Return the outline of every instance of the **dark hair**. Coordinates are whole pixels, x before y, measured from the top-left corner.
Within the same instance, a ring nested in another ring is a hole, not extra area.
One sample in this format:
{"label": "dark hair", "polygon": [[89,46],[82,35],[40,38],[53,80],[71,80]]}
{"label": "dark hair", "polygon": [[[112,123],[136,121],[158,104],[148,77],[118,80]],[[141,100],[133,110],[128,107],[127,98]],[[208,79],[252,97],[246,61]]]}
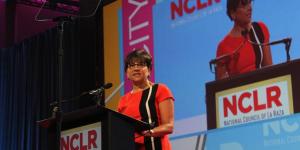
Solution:
{"label": "dark hair", "polygon": [[125,63],[124,65],[125,73],[127,69],[129,64],[132,63],[137,62],[141,63],[145,63],[147,67],[151,70],[152,68],[152,58],[150,54],[145,50],[141,48],[139,49],[134,50],[127,55],[125,59]]}
{"label": "dark hair", "polygon": [[232,14],[230,13],[236,11],[240,3],[243,5],[246,5],[253,1],[254,0],[227,0],[227,14],[230,19],[230,20],[234,20],[233,19],[230,14]]}

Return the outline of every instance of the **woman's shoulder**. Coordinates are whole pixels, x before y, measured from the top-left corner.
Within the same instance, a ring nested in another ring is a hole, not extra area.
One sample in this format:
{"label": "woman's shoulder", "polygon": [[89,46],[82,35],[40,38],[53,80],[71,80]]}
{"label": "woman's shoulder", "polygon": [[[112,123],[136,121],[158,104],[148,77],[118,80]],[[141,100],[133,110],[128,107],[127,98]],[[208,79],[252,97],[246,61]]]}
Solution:
{"label": "woman's shoulder", "polygon": [[157,90],[157,94],[156,94],[158,97],[158,101],[162,101],[169,98],[173,100],[174,100],[174,99],[173,95],[171,91],[167,85],[163,83],[156,83],[157,87],[158,85]]}
{"label": "woman's shoulder", "polygon": [[[265,39],[269,39],[270,38],[270,34],[269,30],[267,26],[264,22],[260,21],[258,21],[254,23],[257,23],[258,25],[261,29],[264,35]],[[265,41],[265,42],[269,42],[267,41],[269,40]]]}
{"label": "woman's shoulder", "polygon": [[265,23],[261,21],[256,21],[258,22],[254,22],[252,23],[257,23],[260,28],[265,32],[268,32],[268,27]]}
{"label": "woman's shoulder", "polygon": [[157,83],[153,84],[158,86],[158,88],[166,89],[169,89],[167,85],[163,83]]}
{"label": "woman's shoulder", "polygon": [[233,49],[233,46],[237,44],[235,43],[239,43],[241,40],[240,38],[242,37],[233,37],[229,35],[231,34],[227,34],[219,43],[217,47],[217,57],[223,55],[223,54],[227,54],[231,52],[231,49]]}
{"label": "woman's shoulder", "polygon": [[233,38],[228,34],[219,42],[218,47],[222,47],[228,44],[228,42],[230,42]]}
{"label": "woman's shoulder", "polygon": [[156,85],[158,93],[162,93],[160,92],[165,93],[163,92],[171,93],[171,91],[167,85],[163,83],[156,83],[152,86],[155,87]]}

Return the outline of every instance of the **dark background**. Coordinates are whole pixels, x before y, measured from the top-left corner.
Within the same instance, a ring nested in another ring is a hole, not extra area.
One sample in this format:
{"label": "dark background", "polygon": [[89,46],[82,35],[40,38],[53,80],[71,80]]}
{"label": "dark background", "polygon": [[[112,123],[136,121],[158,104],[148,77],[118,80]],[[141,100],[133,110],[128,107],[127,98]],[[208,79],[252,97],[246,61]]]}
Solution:
{"label": "dark background", "polygon": [[[47,149],[47,131],[38,126],[36,121],[51,117],[53,108],[49,104],[60,99],[65,100],[79,95],[83,92],[91,90],[96,88],[103,84],[103,56],[102,7],[99,8],[95,16],[88,18],[77,18],[74,22],[69,22],[64,25],[64,36],[63,47],[64,51],[63,60],[62,94],[61,99],[58,94],[58,54],[59,40],[57,23],[53,22],[38,22],[33,19],[39,8],[38,6],[30,5],[11,0],[0,1],[0,149],[19,150],[24,150]],[[84,16],[90,13],[93,8],[97,5],[98,0],[86,0],[78,4],[79,9],[77,13],[67,13],[55,8],[45,8],[42,13],[42,17],[51,18],[64,15]],[[62,108],[63,113],[89,106],[94,104],[92,96],[83,96],[79,100],[67,103],[63,103]],[[101,5],[102,6],[111,1],[103,1]]]}

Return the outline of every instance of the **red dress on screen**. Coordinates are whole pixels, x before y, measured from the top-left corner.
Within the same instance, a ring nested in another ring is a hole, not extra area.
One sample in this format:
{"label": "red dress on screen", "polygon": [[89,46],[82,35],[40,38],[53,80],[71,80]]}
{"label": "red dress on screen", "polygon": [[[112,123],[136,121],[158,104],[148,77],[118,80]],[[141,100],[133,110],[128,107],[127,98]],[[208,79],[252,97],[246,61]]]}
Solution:
{"label": "red dress on screen", "polygon": [[[228,35],[219,43],[217,51],[217,58],[224,55],[231,54],[232,54],[229,61],[225,64],[228,72],[229,76],[235,75],[252,71],[256,70],[256,59],[258,59],[255,54],[255,52],[252,44],[248,41],[246,41],[245,37],[241,36],[237,37],[233,37],[233,36]],[[270,37],[269,32],[265,24],[261,22],[257,22],[262,32],[265,40],[260,43],[264,43],[268,41],[269,37]],[[249,35],[247,38],[249,39]]]}
{"label": "red dress on screen", "polygon": [[[118,111],[121,113],[136,119],[148,122],[149,116],[147,116],[146,102],[149,94],[150,88],[149,88],[142,91],[134,92],[135,93],[129,92],[122,97],[119,103],[118,107]],[[159,103],[167,99],[171,99],[174,100],[174,98],[170,90],[163,84],[155,84],[152,86],[152,90],[149,102],[148,101],[150,112],[151,110],[151,119],[154,123],[156,127],[157,126],[161,123],[161,119],[159,107]],[[168,136],[169,135],[165,135],[161,137],[154,137],[155,149],[158,150],[171,150],[171,145]],[[145,145],[141,148],[139,149],[143,149],[148,146],[151,147],[150,138],[151,137],[146,137],[139,135],[141,134],[136,133],[135,136],[135,143],[139,144],[140,145]]]}

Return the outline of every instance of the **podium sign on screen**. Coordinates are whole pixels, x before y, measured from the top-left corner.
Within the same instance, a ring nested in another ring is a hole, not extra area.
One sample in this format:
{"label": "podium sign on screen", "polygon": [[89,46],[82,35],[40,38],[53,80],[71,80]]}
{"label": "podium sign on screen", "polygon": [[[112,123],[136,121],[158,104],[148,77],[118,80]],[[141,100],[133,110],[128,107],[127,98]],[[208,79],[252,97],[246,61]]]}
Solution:
{"label": "podium sign on screen", "polygon": [[101,122],[96,122],[98,123],[95,123],[79,127],[67,130],[62,131],[61,134],[61,150],[101,150]]}
{"label": "podium sign on screen", "polygon": [[241,86],[230,89],[220,91],[216,93],[216,106],[217,128],[219,128],[242,124],[252,122],[268,119],[280,117],[292,114],[294,113],[293,105],[292,86],[291,79],[291,75],[287,75],[278,77]]}
{"label": "podium sign on screen", "polygon": [[226,127],[264,120],[285,116],[300,112],[300,70],[299,71],[300,63],[300,59],[261,68],[251,72],[229,77],[227,78],[206,83],[206,96],[207,118],[207,125],[208,129],[212,129]]}

